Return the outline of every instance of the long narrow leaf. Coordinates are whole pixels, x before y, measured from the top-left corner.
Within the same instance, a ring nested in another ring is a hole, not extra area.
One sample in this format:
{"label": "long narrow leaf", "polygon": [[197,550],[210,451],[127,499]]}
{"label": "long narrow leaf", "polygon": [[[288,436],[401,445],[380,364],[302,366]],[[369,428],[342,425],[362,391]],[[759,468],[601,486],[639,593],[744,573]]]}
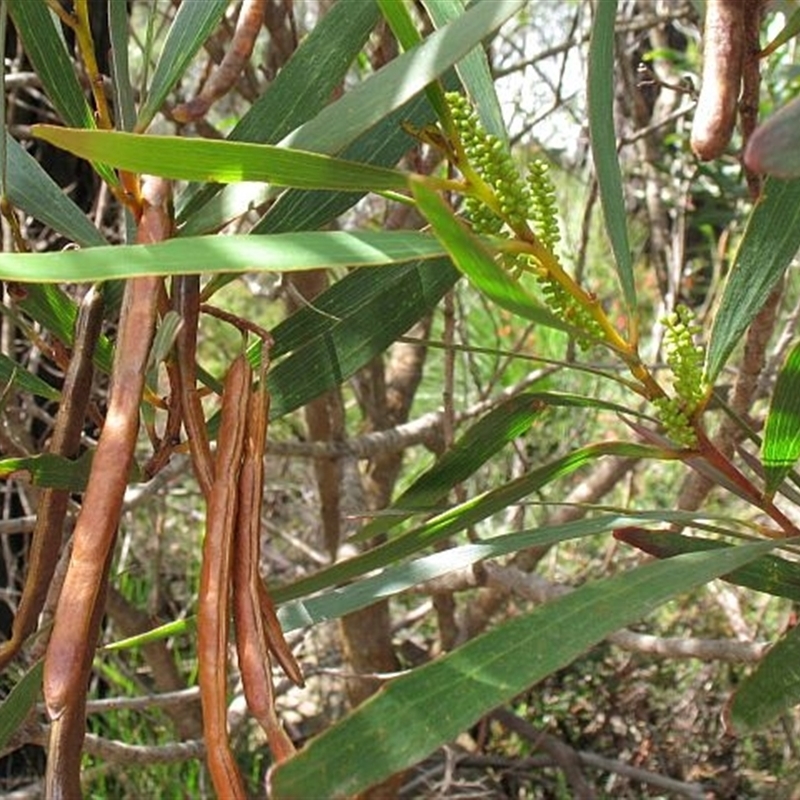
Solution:
{"label": "long narrow leaf", "polygon": [[0,395],[10,383],[18,389],[46,399],[55,400],[59,398],[59,392],[39,377],[29,372],[23,367],[4,354],[0,354],[0,391]]}
{"label": "long narrow leaf", "polygon": [[435,191],[429,188],[421,178],[412,182],[412,191],[421,212],[425,215],[435,234],[452,258],[454,263],[478,289],[500,306],[534,322],[564,330],[570,329],[549,311],[499,264],[482,243],[463,226]]}
{"label": "long narrow leaf", "polygon": [[[341,384],[403,334],[417,321],[432,310],[457,279],[458,275],[445,258],[418,263],[403,275],[399,283],[390,283],[367,304],[355,306],[343,314],[341,323],[328,327],[271,369],[268,379],[271,396],[270,416],[275,419],[303,405],[316,397]],[[346,300],[346,295],[340,294],[340,298]]]}
{"label": "long narrow leaf", "polygon": [[421,551],[441,540],[501,512],[546,485],[603,456],[610,455],[638,458],[658,458],[663,455],[656,449],[642,445],[620,442],[604,442],[579,449],[542,467],[533,470],[493,490],[471,499],[402,534],[388,542],[355,557],[320,570],[312,576],[298,580],[289,585],[275,589],[273,593],[276,603],[306,595],[351,579],[374,569],[382,568],[400,559]]}
{"label": "long narrow leaf", "polygon": [[283,141],[286,146],[318,152],[336,153],[422,90],[498,29],[504,22],[525,5],[525,0],[493,0],[475,4],[461,16],[432,34],[419,46],[395,59],[369,78],[344,94],[340,100],[329,106]]}
{"label": "long narrow leaf", "polygon": [[314,189],[377,191],[402,190],[407,187],[407,179],[404,173],[374,166],[344,161],[323,155],[267,145],[169,136],[153,136],[113,131],[88,131],[37,124],[33,130],[35,136],[84,158],[104,161],[118,168],[132,172],[152,174],[174,179],[222,183],[245,182],[263,182],[275,185]]}
{"label": "long narrow leaf", "polygon": [[800,627],[796,626],[766,652],[754,673],[743,680],[734,694],[728,712],[728,721],[737,734],[755,731],[766,726],[791,710],[800,703],[800,675],[797,666],[800,655]]}
{"label": "long narrow leaf", "polygon": [[[485,130],[507,144],[508,134],[495,88],[494,80],[486,53],[482,46],[474,49],[455,65],[456,70],[463,86],[473,103]],[[461,0],[423,0],[424,6],[435,26],[440,28],[464,13],[465,3]]]}
{"label": "long narrow leaf", "polygon": [[710,383],[716,379],[738,341],[764,304],[775,286],[800,248],[800,180],[786,181],[771,178],[766,181],[761,198],[752,211],[725,285],[721,301],[713,323],[707,356],[706,374]]}
{"label": "long narrow leaf", "polygon": [[73,492],[84,492],[90,469],[93,453],[87,450],[79,459],[69,459],[49,453],[43,453],[36,456],[13,458],[0,459],[0,480],[13,479],[44,488],[53,488]]}
{"label": "long narrow leaf", "polygon": [[43,671],[43,659],[31,666],[0,703],[0,749],[4,749],[11,738],[17,731],[30,712],[39,696]]}
{"label": "long narrow leaf", "polygon": [[762,461],[766,478],[765,490],[772,496],[800,458],[800,343],[792,349],[779,373],[773,393],[767,418],[762,445]]}
{"label": "long narrow leaf", "polygon": [[90,247],[106,244],[106,240],[81,210],[66,195],[34,158],[8,134],[6,138],[7,150],[7,180],[8,198],[14,205],[82,247]]}
{"label": "long narrow leaf", "polygon": [[147,275],[202,274],[222,272],[281,272],[340,267],[382,266],[415,260],[441,258],[444,251],[434,239],[424,234],[408,231],[347,232],[339,231],[279,234],[272,236],[233,236],[179,237],[153,245],[115,246],[37,254],[0,254],[0,279],[24,282],[93,282]]}
{"label": "long narrow leaf", "polygon": [[490,537],[476,543],[454,547],[405,563],[389,565],[377,574],[302,600],[293,600],[281,606],[278,613],[284,632],[337,618],[370,605],[379,600],[394,596],[433,579],[488,559],[497,558],[531,547],[547,547],[576,538],[593,536],[637,520],[623,515],[606,515],[563,524]]}
{"label": "long narrow leaf", "polygon": [[[329,101],[336,87],[341,84],[349,67],[360,51],[379,18],[378,6],[371,0],[339,0],[327,12],[302,41],[291,57],[235,126],[228,139],[234,141],[273,144],[310,119]],[[199,210],[221,191],[229,195],[235,192],[237,186],[213,186],[191,187],[175,201],[179,221],[187,220],[194,224]],[[217,204],[233,210],[229,218],[236,218],[247,208],[247,204],[238,205],[228,198]],[[193,227],[192,232],[196,234],[218,229],[225,220],[216,220],[203,227]],[[309,81],[310,73],[316,77]],[[358,162],[366,159],[352,158]]]}
{"label": "long narrow leaf", "polygon": [[593,159],[604,215],[606,229],[614,253],[618,276],[625,301],[630,313],[636,313],[637,305],[632,260],[627,228],[627,214],[623,195],[621,174],[617,151],[613,117],[615,80],[614,75],[614,35],[617,0],[605,0],[598,4],[593,24],[589,55],[588,84],[588,117]]}
{"label": "long narrow leaf", "polygon": [[136,112],[133,88],[131,84],[128,51],[130,12],[127,3],[112,0],[108,3],[110,50],[110,61],[114,99],[115,117],[115,128],[127,131],[133,130],[136,120]]}
{"label": "long narrow leaf", "polygon": [[94,118],[78,79],[66,48],[64,39],[56,25],[55,17],[43,0],[7,0],[7,5],[24,48],[53,106],[64,121],[73,127],[88,128],[95,126]]}
{"label": "long narrow leaf", "polygon": [[[797,563],[772,555],[766,555],[741,568],[721,577],[726,581],[735,585],[745,586],[754,590],[800,602],[800,568]],[[686,553],[728,548],[734,545],[717,540],[668,532],[655,532],[634,526],[620,529],[614,532],[615,538],[659,558],[669,558]]]}
{"label": "long narrow leaf", "polygon": [[[145,130],[176,84],[183,76],[188,66],[204,42],[216,27],[228,6],[228,0],[201,0],[201,2],[189,2],[181,3],[171,26],[162,50],[144,102],[139,111],[136,129],[140,131]],[[20,0],[24,3],[30,0]]]}
{"label": "long narrow leaf", "polygon": [[297,756],[276,767],[270,779],[273,798],[317,797],[346,798],[424,758],[437,747],[448,742],[491,710],[578,657],[612,632],[643,617],[677,594],[688,591],[767,552],[773,546],[770,542],[738,546],[723,553],[697,553],[645,565],[615,577],[589,584],[532,612],[512,619],[438,660],[396,680],[332,728],[307,744]]}
{"label": "long narrow leaf", "polygon": [[[66,294],[63,289],[54,283],[43,284],[28,284],[15,302],[16,307],[20,308],[31,318],[68,347],[72,344],[78,304]],[[96,346],[94,357],[95,364],[102,372],[110,372],[112,360],[112,348],[106,336],[102,335]],[[0,259],[4,258],[6,254],[0,254]]]}
{"label": "long narrow leaf", "polygon": [[362,541],[387,531],[399,524],[416,512],[433,510],[456,484],[464,481],[507,444],[525,433],[546,407],[536,396],[527,393],[516,396],[503,403],[484,416],[464,433],[450,450],[441,457],[432,468],[423,473],[390,507],[390,515],[378,517],[363,527],[355,540]]}

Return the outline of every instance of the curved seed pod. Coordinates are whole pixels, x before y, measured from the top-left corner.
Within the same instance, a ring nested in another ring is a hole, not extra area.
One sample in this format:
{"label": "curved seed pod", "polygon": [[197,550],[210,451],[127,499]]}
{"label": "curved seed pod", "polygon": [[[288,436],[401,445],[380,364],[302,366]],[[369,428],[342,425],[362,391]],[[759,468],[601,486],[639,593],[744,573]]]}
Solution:
{"label": "curved seed pod", "polygon": [[231,751],[227,729],[226,668],[229,626],[232,550],[238,505],[238,484],[241,468],[251,382],[251,367],[243,354],[233,362],[226,377],[216,460],[216,477],[211,488],[207,509],[206,532],[203,547],[198,610],[198,676],[203,714],[204,737],[207,749],[207,765],[218,795],[236,800],[246,800],[244,784]]}
{"label": "curved seed pod", "polygon": [[199,311],[199,275],[181,275],[173,278],[173,307],[181,317],[183,323],[176,338],[176,349],[181,413],[188,440],[191,458],[196,477],[205,498],[209,497],[214,478],[214,469],[206,429],[204,413],[196,385],[196,364],[197,330]]}
{"label": "curved seed pod", "polygon": [[[263,586],[259,572],[260,534],[261,529],[260,516],[263,494],[264,465],[263,459],[268,417],[269,397],[263,372],[258,389],[252,393],[248,407],[245,455],[239,483],[239,506],[234,543],[234,612],[237,651],[245,695],[249,709],[266,733],[270,748],[276,761],[281,762],[293,755],[295,748],[282,726],[275,711],[268,638],[259,600],[259,587]],[[298,673],[299,668],[290,653]]]}
{"label": "curved seed pod", "polygon": [[734,128],[741,85],[744,41],[744,13],[747,0],[707,0],[704,34],[704,47],[702,83],[692,128],[691,147],[695,154],[704,161],[720,157],[730,141]]}
{"label": "curved seed pod", "polygon": [[[94,457],[81,511],[73,534],[73,547],[62,590],[56,609],[51,636],[45,656],[43,686],[46,709],[51,719],[50,743],[45,784],[49,798],[72,798],[80,796],[80,756],[85,732],[84,707],[94,647],[103,613],[106,582],[139,427],[139,408],[145,381],[147,362],[154,331],[161,278],[150,276],[130,280],[126,286],[120,320],[107,414]],[[142,193],[143,209],[137,234],[138,243],[159,241],[172,233],[171,193],[169,184],[161,178],[145,179]]]}
{"label": "curved seed pod", "polygon": [[243,0],[230,46],[222,61],[206,82],[198,96],[173,108],[173,116],[176,121],[186,123],[202,118],[214,102],[231,90],[251,56],[256,39],[263,24],[265,0]]}
{"label": "curved seed pod", "polygon": [[[58,559],[62,535],[62,529],[69,501],[69,492],[50,488],[43,491],[37,509],[37,516],[28,557],[28,573],[20,602],[14,619],[11,638],[0,646],[0,671],[15,656],[25,639],[36,627],[37,620],[42,610]],[[50,443],[50,452],[71,458],[77,454],[91,390],[93,371],[93,353],[101,329],[103,310],[102,294],[92,287],[81,302],[75,328],[73,353],[64,380],[61,403],[57,413]]]}

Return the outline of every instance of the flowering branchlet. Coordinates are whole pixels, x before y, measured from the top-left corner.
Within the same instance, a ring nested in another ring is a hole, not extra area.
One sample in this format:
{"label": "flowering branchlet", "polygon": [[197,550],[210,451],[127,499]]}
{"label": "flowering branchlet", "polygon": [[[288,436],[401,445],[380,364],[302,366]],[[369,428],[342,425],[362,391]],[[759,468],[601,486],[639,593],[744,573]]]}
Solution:
{"label": "flowering branchlet", "polygon": [[[573,327],[586,332],[586,336],[578,336],[578,343],[585,347],[602,337],[602,332],[584,298],[578,299],[581,292],[564,271],[555,252],[560,235],[555,187],[550,177],[547,163],[538,159],[529,164],[527,177],[523,178],[504,142],[485,131],[474,109],[466,98],[456,93],[449,93],[447,97],[457,138],[451,150],[468,186],[465,199],[466,214],[477,233],[502,237],[515,236],[518,240],[538,243],[540,256],[524,253],[507,253],[502,256],[502,263],[511,275],[518,279],[524,274],[533,275],[541,289],[544,301],[550,310]],[[564,285],[571,284],[573,292]]]}

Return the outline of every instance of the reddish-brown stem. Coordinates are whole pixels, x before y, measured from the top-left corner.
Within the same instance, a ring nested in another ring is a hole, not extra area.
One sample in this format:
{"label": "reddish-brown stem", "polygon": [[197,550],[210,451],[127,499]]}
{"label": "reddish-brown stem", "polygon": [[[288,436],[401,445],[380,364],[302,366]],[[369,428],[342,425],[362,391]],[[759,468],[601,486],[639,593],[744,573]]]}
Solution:
{"label": "reddish-brown stem", "polygon": [[794,523],[780,511],[771,499],[767,497],[752,484],[747,478],[711,441],[700,427],[696,428],[698,436],[698,450],[700,455],[708,464],[721,473],[732,483],[751,504],[760,509],[772,519],[785,533],[786,537],[792,537],[800,534]]}

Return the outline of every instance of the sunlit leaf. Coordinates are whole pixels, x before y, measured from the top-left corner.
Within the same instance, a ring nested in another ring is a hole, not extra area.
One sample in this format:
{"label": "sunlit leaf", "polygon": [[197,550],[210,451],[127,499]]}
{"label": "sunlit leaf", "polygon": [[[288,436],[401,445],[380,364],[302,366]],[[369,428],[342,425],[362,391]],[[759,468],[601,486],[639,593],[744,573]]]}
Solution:
{"label": "sunlit leaf", "polygon": [[[474,49],[458,62],[455,67],[463,86],[476,109],[483,128],[490,134],[507,143],[508,135],[497,96],[494,80],[484,47],[479,47]],[[438,29],[464,13],[465,3],[461,0],[423,0],[424,7]]]}
{"label": "sunlit leaf", "polygon": [[410,231],[387,231],[365,232],[321,231],[317,232],[277,234],[272,236],[226,236],[180,237],[150,245],[112,246],[47,253],[25,254],[0,254],[0,279],[24,282],[89,282],[133,277],[143,275],[206,274],[220,272],[282,272],[339,267],[382,266],[412,260],[441,258],[444,250],[431,236]]}
{"label": "sunlit leaf", "polygon": [[430,223],[434,233],[450,255],[454,263],[478,289],[500,306],[532,321],[563,330],[568,330],[567,326],[547,309],[500,265],[492,253],[459,221],[437,193],[420,180],[412,180],[412,192],[421,211]]}
{"label": "sunlit leaf", "polygon": [[408,181],[404,173],[370,165],[344,161],[320,154],[271,146],[229,141],[169,136],[154,136],[114,131],[88,131],[37,124],[32,130],[35,136],[84,158],[105,161],[115,167],[132,172],[159,175],[167,178],[222,183],[245,182],[263,182],[275,185],[312,189],[380,191],[405,189]]}
{"label": "sunlit leaf", "polygon": [[525,0],[492,0],[475,4],[470,9],[447,25],[431,34],[418,46],[394,59],[376,73],[346,92],[339,100],[324,109],[312,119],[283,140],[282,144],[296,148],[328,153],[337,153],[364,132],[380,122],[387,115],[405,103],[486,39],[525,4]]}
{"label": "sunlit leaf", "polygon": [[[378,6],[370,0],[340,0],[333,4],[301,42],[287,62],[238,122],[228,138],[233,141],[242,141],[273,144],[310,119],[330,100],[335,88],[340,86],[349,67],[360,51],[379,18]],[[226,219],[238,217],[247,208],[248,200],[236,201],[240,188],[235,185],[192,186],[176,199],[176,211],[180,222],[187,222],[194,234],[217,230]],[[209,223],[197,218],[200,210],[218,193],[226,196],[215,201],[216,206],[227,209],[223,220],[212,210],[203,209],[203,219],[218,217]],[[356,162],[368,159],[353,157]],[[309,74],[314,74],[314,80],[309,80]]]}

